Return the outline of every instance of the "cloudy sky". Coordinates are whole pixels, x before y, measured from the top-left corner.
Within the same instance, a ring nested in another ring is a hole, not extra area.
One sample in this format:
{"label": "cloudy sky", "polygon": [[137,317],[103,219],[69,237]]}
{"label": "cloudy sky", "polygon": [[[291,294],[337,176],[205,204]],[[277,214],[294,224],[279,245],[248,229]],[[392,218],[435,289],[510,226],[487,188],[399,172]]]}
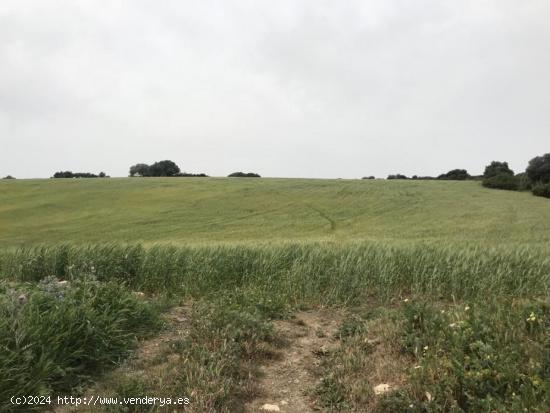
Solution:
{"label": "cloudy sky", "polygon": [[550,151],[550,0],[420,0],[348,1],[302,0],[196,0],[0,0],[0,174],[21,177],[47,177],[57,170],[106,172],[114,176],[125,176],[131,164],[172,158],[185,171],[217,176],[240,170],[257,172],[265,176],[347,178],[394,173],[429,175],[460,167],[478,174],[490,160],[507,160],[515,170],[524,169],[529,158]]}

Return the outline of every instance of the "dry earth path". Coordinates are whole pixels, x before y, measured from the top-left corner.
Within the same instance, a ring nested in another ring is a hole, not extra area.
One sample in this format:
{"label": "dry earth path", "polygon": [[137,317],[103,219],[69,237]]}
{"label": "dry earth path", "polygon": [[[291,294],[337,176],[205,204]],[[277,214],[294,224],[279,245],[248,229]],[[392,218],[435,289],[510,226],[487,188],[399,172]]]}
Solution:
{"label": "dry earth path", "polygon": [[334,337],[342,318],[341,314],[335,310],[321,309],[321,310],[297,312],[293,319],[274,322],[277,334],[287,343],[276,356],[266,364],[260,367],[260,375],[258,385],[258,397],[246,404],[245,409],[246,413],[259,412],[306,413],[315,411],[315,406],[310,396],[311,392],[318,383],[319,378],[314,375],[315,368],[320,362],[321,357],[339,345]]}

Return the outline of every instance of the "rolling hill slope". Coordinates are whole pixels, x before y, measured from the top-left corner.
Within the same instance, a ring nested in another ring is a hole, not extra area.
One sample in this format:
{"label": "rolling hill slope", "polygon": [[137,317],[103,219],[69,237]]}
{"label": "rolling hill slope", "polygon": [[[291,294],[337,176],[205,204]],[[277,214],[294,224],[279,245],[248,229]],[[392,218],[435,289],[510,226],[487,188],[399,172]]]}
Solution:
{"label": "rolling hill slope", "polygon": [[495,243],[548,243],[550,239],[550,201],[529,194],[485,189],[477,182],[321,180],[303,179],[151,178],[122,178],[118,179],[26,180],[0,182],[0,247],[36,243],[121,241],[126,242],[172,242],[179,243],[202,242],[296,240],[420,240],[471,241]]}

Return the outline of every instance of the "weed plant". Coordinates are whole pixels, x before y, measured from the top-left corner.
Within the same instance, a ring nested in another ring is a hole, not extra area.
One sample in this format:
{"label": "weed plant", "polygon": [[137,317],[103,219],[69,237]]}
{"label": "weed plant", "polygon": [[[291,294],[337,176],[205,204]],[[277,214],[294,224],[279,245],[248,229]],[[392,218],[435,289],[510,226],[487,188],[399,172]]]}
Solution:
{"label": "weed plant", "polygon": [[[89,277],[83,277],[64,284],[49,276],[36,285],[25,284],[1,283],[0,291],[0,411],[7,411],[14,408],[9,401],[12,396],[69,394],[103,369],[110,367],[127,356],[136,343],[136,339],[160,328],[159,308],[137,298],[123,286],[115,282],[99,282]],[[27,410],[33,406],[23,406]]]}

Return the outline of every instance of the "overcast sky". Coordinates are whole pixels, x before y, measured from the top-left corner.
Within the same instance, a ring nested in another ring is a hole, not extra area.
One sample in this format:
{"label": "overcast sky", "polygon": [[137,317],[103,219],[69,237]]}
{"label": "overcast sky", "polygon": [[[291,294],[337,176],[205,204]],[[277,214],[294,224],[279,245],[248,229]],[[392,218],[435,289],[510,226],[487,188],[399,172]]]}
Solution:
{"label": "overcast sky", "polygon": [[346,178],[395,173],[434,175],[455,167],[479,174],[490,160],[507,160],[516,171],[523,170],[530,158],[550,151],[550,0],[479,0],[465,1],[423,0],[333,0],[166,1],[152,0],[0,0],[0,174],[21,177],[48,177],[58,170],[105,172],[114,176],[126,176],[131,164],[171,158],[185,171],[220,176],[235,171],[254,171],[264,176]]}

